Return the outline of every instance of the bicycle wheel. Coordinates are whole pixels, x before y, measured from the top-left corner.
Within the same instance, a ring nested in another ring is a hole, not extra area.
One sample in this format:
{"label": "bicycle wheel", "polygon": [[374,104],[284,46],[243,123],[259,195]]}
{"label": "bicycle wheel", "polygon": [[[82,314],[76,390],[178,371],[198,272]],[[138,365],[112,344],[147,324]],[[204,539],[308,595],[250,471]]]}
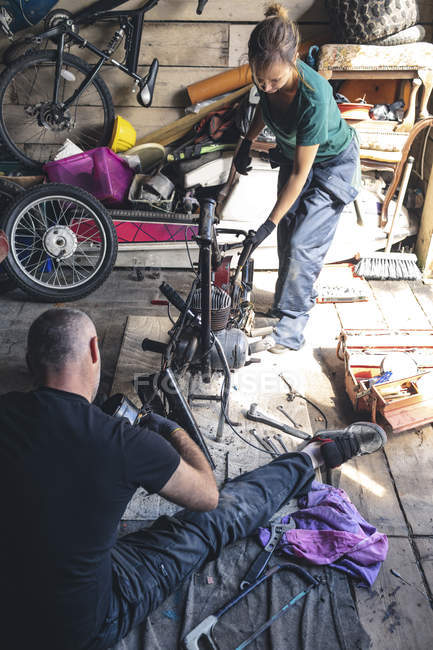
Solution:
{"label": "bicycle wheel", "polygon": [[26,55],[34,54],[41,49],[41,45],[34,42],[33,36],[28,36],[13,41],[4,51],[2,57],[2,61],[4,65],[9,65],[20,57]]}
{"label": "bicycle wheel", "polygon": [[86,77],[91,68],[78,57],[65,53],[60,76],[58,102],[54,105],[53,100],[56,60],[56,50],[47,50],[19,58],[0,75],[0,137],[13,156],[29,167],[38,168],[55,154],[67,137],[84,150],[106,145],[110,140],[114,119],[114,110],[110,93],[104,81],[98,77],[80,94],[68,108],[62,108],[61,104],[72,96]]}
{"label": "bicycle wheel", "polygon": [[[16,197],[24,191],[24,188],[16,183],[10,181],[0,177],[0,223],[3,216],[7,211]],[[0,294],[3,294],[11,290],[16,287],[16,283],[8,274],[5,269],[3,264],[0,264]]]}
{"label": "bicycle wheel", "polygon": [[62,184],[48,184],[33,188],[17,199],[3,219],[2,226],[9,240],[10,252],[4,263],[8,273],[22,289],[43,301],[67,301],[76,300],[90,293],[103,283],[112,270],[117,255],[117,235],[112,221],[102,204],[94,197],[82,189]]}

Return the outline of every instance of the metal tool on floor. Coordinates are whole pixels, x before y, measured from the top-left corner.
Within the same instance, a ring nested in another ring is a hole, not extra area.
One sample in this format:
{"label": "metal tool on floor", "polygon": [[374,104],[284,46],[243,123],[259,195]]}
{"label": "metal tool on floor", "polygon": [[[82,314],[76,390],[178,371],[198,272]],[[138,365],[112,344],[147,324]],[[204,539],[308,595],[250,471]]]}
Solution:
{"label": "metal tool on floor", "polygon": [[251,435],[253,435],[256,440],[263,448],[268,454],[272,454],[272,457],[276,455],[274,451],[269,448],[265,443],[263,439],[258,435],[255,429],[251,429],[250,431]]}
{"label": "metal tool on floor", "polygon": [[218,650],[212,635],[214,627],[217,622],[224,614],[252,591],[259,585],[268,579],[282,568],[285,568],[289,565],[286,564],[282,565],[276,565],[270,569],[262,576],[234,598],[227,603],[215,613],[208,616],[186,635],[183,641],[184,646],[186,650],[199,650],[199,640],[205,638],[209,647],[213,650]]}
{"label": "metal tool on floor", "polygon": [[405,584],[409,586],[410,586],[416,590],[431,604],[431,602],[429,596],[416,585],[410,582],[406,579],[399,573],[395,570],[391,568],[390,570],[391,574],[399,579]]}
{"label": "metal tool on floor", "polygon": [[281,455],[279,450],[276,446],[271,437],[272,436],[265,436],[264,440],[265,440],[276,456],[277,456]]}
{"label": "metal tool on floor", "polygon": [[297,594],[280,609],[259,627],[254,633],[238,646],[234,650],[242,650],[252,643],[256,639],[290,608],[307,595],[309,592],[320,584],[320,580],[314,577],[304,569],[296,565],[290,565],[290,568],[304,578],[308,584],[308,587]]}
{"label": "metal tool on floor", "polygon": [[277,439],[284,451],[284,453],[290,453],[289,449],[287,447],[281,434],[277,434],[273,437]]}
{"label": "metal tool on floor", "polygon": [[292,424],[297,428],[301,428],[303,426],[302,425],[296,422],[284,408],[282,405],[278,405],[276,408],[287,417]]}
{"label": "metal tool on floor", "polygon": [[247,588],[261,576],[266,568],[284,533],[288,530],[293,529],[293,524],[284,524],[275,522],[270,524],[271,535],[268,542],[255,559],[240,584],[240,589],[243,590]]}
{"label": "metal tool on floor", "polygon": [[274,419],[268,414],[260,410],[257,403],[252,403],[246,415],[247,418],[251,420],[261,422],[295,437],[307,440],[311,438],[309,434],[294,428]]}

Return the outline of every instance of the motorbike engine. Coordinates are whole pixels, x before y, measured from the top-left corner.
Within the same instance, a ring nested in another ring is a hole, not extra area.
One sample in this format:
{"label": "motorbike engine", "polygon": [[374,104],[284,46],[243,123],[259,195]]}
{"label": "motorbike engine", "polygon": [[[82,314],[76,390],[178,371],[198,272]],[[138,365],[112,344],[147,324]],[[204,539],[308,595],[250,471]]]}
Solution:
{"label": "motorbike engine", "polygon": [[[211,327],[214,337],[218,339],[223,349],[229,368],[234,369],[242,368],[247,362],[249,355],[249,345],[247,337],[242,330],[235,326],[230,319],[232,300],[229,294],[218,286],[213,285],[211,295]],[[199,365],[203,354],[199,346],[200,334],[197,328],[192,325],[185,330],[177,345],[175,362],[178,369],[186,364]],[[223,370],[223,364],[220,356],[213,342],[210,352],[210,361],[212,370]],[[201,313],[201,290],[197,289],[192,299],[191,308],[197,315]]]}

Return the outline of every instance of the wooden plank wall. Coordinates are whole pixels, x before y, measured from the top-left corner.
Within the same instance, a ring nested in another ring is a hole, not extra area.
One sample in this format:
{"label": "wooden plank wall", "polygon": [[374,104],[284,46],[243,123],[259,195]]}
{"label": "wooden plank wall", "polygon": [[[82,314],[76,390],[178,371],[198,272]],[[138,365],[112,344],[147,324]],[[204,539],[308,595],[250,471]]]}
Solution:
{"label": "wooden plank wall", "polygon": [[[140,69],[144,75],[153,57],[158,57],[161,65],[152,107],[146,110],[137,104],[130,78],[115,69],[108,69],[103,75],[108,83],[113,96],[117,112],[132,122],[140,137],[182,116],[184,107],[188,104],[185,88],[188,84],[211,76],[226,69],[246,62],[247,44],[249,35],[255,23],[262,19],[264,8],[268,3],[261,0],[209,0],[201,16],[196,15],[197,0],[160,0],[158,5],[148,13],[143,33],[140,60]],[[319,38],[330,43],[334,40],[330,27],[324,0],[299,0],[286,4],[291,18],[299,23],[303,40],[314,42]],[[80,32],[101,46],[109,40],[111,28],[94,25]],[[430,0],[419,0],[421,19],[431,41],[432,35],[433,5]],[[92,4],[92,0],[75,0],[73,10],[78,10]],[[131,0],[123,6],[131,9],[142,5],[144,0]],[[61,0],[57,6],[70,9],[65,1]],[[85,51],[74,48],[74,53],[82,57]],[[5,38],[1,44],[4,48],[7,43]]]}

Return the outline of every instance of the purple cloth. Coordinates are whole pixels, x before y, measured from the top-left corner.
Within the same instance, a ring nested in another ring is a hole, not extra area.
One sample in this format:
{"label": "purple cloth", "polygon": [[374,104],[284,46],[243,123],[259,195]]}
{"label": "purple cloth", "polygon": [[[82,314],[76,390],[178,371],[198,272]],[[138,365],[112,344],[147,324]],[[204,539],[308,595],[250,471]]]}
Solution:
{"label": "purple cloth", "polygon": [[[387,555],[388,541],[386,535],[380,533],[362,517],[343,490],[313,481],[310,492],[298,500],[299,510],[282,519],[282,523],[288,523],[291,517],[297,528],[285,532],[279,544],[279,549],[293,557],[300,558],[310,563],[320,565],[329,565],[346,573],[359,580],[361,586],[369,587],[373,584]],[[260,528],[259,533],[261,544],[266,545],[270,538],[270,531],[266,528]]]}

